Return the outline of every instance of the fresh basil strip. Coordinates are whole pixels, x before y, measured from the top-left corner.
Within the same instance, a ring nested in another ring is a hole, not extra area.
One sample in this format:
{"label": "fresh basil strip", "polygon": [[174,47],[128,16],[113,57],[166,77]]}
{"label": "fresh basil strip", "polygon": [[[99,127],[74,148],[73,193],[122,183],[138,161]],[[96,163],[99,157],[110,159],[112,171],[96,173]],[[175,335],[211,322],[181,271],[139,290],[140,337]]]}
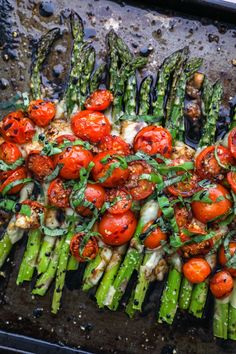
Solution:
{"label": "fresh basil strip", "polygon": [[[0,208],[1,208],[7,211],[14,212],[28,216],[32,215],[31,214],[31,209],[29,205],[27,205],[21,204],[10,199],[2,199],[4,200],[0,200]],[[19,210],[16,210],[16,206],[18,207],[19,205]]]}
{"label": "fresh basil strip", "polygon": [[4,196],[14,187],[18,185],[28,183],[26,182],[30,182],[34,181],[30,178],[25,178],[23,179],[17,180],[10,183],[3,189],[2,194]]}
{"label": "fresh basil strip", "polygon": [[70,141],[66,139],[64,141],[62,144],[58,144],[57,142],[50,142],[46,140],[45,141],[45,136],[40,136],[39,134],[38,139],[38,140],[44,143],[44,146],[41,152],[42,155],[52,156],[59,153],[63,152],[66,148],[74,146],[81,146],[88,150],[90,150],[92,149],[92,145],[87,142],[77,139],[74,141]]}
{"label": "fresh basil strip", "polygon": [[220,158],[219,158],[217,149],[218,149],[220,142],[219,140],[215,145],[214,154],[214,156],[217,161],[218,165],[224,169],[228,169],[227,170],[231,167],[228,165],[223,165],[225,164],[221,163]]}
{"label": "fresh basil strip", "polygon": [[16,168],[21,166],[24,162],[24,158],[19,158],[19,159],[14,162],[15,163],[9,164],[6,163],[2,160],[0,160],[0,171],[8,171],[16,169]]}
{"label": "fresh basil strip", "polygon": [[40,224],[40,228],[42,232],[43,233],[48,236],[56,237],[61,236],[63,236],[67,234],[68,230],[66,229],[52,229],[44,225],[44,215],[43,213],[39,213]]}
{"label": "fresh basil strip", "polygon": [[205,190],[202,190],[194,194],[191,200],[194,201],[200,201],[207,204],[212,204],[213,202],[209,197],[209,191],[204,189]]}
{"label": "fresh basil strip", "polygon": [[50,182],[56,178],[59,174],[60,171],[63,166],[63,164],[58,164],[52,173],[48,176],[44,178],[44,182],[48,183],[49,182]]}
{"label": "fresh basil strip", "polygon": [[200,187],[205,188],[215,188],[216,186],[216,184],[212,184],[212,183],[211,181],[207,179],[204,179],[200,181],[199,180],[198,184]]}

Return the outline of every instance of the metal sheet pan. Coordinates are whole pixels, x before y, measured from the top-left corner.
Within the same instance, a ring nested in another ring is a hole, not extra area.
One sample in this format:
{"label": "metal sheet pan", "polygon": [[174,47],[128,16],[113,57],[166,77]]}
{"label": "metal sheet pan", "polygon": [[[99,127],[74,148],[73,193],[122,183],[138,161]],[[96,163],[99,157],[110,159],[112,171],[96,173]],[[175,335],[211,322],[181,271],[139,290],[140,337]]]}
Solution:
{"label": "metal sheet pan", "polygon": [[[105,54],[105,35],[112,26],[127,41],[134,52],[143,52],[152,49],[148,68],[153,74],[165,57],[175,50],[186,45],[190,46],[191,54],[204,57],[203,69],[213,81],[220,78],[224,84],[225,91],[221,124],[227,124],[229,113],[229,100],[233,100],[236,90],[236,70],[231,61],[236,58],[236,26],[232,23],[221,22],[193,16],[186,5],[185,13],[177,13],[170,9],[156,9],[152,2],[151,8],[137,2],[136,7],[133,1],[128,4],[104,0],[76,0],[69,2],[65,0],[51,1],[53,13],[50,17],[41,16],[42,8],[41,2],[34,0],[0,0],[0,14],[2,23],[0,41],[1,46],[0,69],[0,99],[7,99],[17,91],[26,91],[28,86],[31,51],[39,37],[47,30],[56,26],[61,27],[62,37],[55,45],[43,71],[43,80],[46,85],[51,80],[61,93],[69,71],[68,62],[70,47],[66,19],[69,9],[73,9],[79,13],[84,20],[87,37],[91,37],[101,60]],[[130,321],[121,309],[115,313],[105,310],[99,310],[92,298],[93,294],[84,294],[80,289],[80,276],[79,272],[68,274],[67,287],[64,292],[61,312],[56,316],[50,315],[50,303],[52,292],[43,298],[34,298],[30,293],[31,285],[26,284],[22,287],[15,287],[16,277],[23,251],[24,241],[16,246],[5,269],[7,278],[0,278],[0,328],[5,331],[18,333],[38,339],[63,344],[95,353],[142,354],[148,352],[166,354],[172,353],[185,354],[212,354],[235,353],[235,343],[217,341],[212,337],[211,328],[212,306],[209,306],[204,319],[199,321],[179,313],[172,327],[156,324],[157,309],[162,287],[161,283],[155,283],[150,291],[143,314]],[[24,351],[37,352],[37,345],[33,345]],[[11,346],[7,342],[0,337],[0,345]],[[204,8],[203,16],[213,15]],[[14,336],[10,341],[20,348]],[[46,352],[37,342],[40,354]]]}

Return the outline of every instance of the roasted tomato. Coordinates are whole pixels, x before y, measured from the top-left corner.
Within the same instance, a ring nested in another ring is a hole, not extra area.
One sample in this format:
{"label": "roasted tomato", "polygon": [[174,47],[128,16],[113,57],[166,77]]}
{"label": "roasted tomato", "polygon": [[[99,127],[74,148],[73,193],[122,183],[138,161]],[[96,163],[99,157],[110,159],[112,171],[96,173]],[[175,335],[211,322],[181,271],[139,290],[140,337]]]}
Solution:
{"label": "roasted tomato", "polygon": [[[225,266],[227,262],[227,258],[226,258],[224,246],[221,246],[219,252],[218,256],[219,260],[219,263],[223,266]],[[236,251],[236,241],[233,241],[229,243],[229,250],[231,258],[235,253]],[[234,277],[236,277],[236,268],[226,268],[227,271]]]}
{"label": "roasted tomato", "polygon": [[74,135],[70,134],[65,134],[58,136],[56,139],[57,144],[63,144],[66,140],[72,142],[73,142],[77,139],[76,138]]}
{"label": "roasted tomato", "polygon": [[107,201],[113,204],[113,205],[108,208],[109,213],[114,214],[121,214],[126,212],[131,209],[132,203],[132,198],[128,191],[124,188],[118,188],[114,189],[111,189],[107,191]]}
{"label": "roasted tomato", "polygon": [[154,185],[153,183],[149,181],[144,179],[140,179],[141,174],[149,174],[153,171],[152,170],[149,164],[144,161],[134,161],[129,164],[129,169],[130,173],[129,178],[126,183],[126,187],[128,188],[131,195],[134,200],[141,200],[146,198],[150,195],[151,195],[154,190]]}
{"label": "roasted tomato", "polygon": [[[14,164],[18,159],[22,157],[21,151],[20,150],[16,144],[8,142],[5,142],[0,145],[0,160],[2,160],[7,164]],[[12,174],[13,170],[8,170],[10,171],[0,171],[0,180],[3,180],[7,178]]]}
{"label": "roasted tomato", "polygon": [[[204,178],[216,180],[221,180],[223,179],[226,172],[226,169],[222,168],[218,163],[216,158],[215,157],[215,151],[216,147],[214,146],[209,146],[200,152],[196,159],[195,163],[196,167],[197,173],[200,177],[204,179]],[[229,150],[223,146],[218,146],[217,149],[217,154],[221,163],[225,166],[233,165],[235,161],[232,155]]]}
{"label": "roasted tomato", "polygon": [[98,226],[98,231],[101,235],[103,240],[106,244],[116,246],[124,244],[129,241],[132,237],[135,231],[137,223],[134,213],[129,210],[125,213],[121,214],[117,214],[115,215],[108,212],[104,214]]}
{"label": "roasted tomato", "polygon": [[228,190],[221,185],[218,184],[205,190],[209,192],[207,197],[212,201],[211,203],[207,202],[199,201],[192,201],[192,209],[195,216],[200,222],[206,223],[214,220],[214,219],[223,217],[229,213],[232,204]]}
{"label": "roasted tomato", "polygon": [[61,164],[62,166],[59,173],[62,178],[69,179],[75,179],[79,178],[80,174],[80,170],[82,167],[87,168],[90,162],[92,161],[93,157],[91,152],[87,150],[80,146],[74,146],[70,147],[67,147],[62,153],[55,155],[54,159],[55,167],[57,164]]}
{"label": "roasted tomato", "polygon": [[190,258],[183,266],[183,273],[184,275],[189,281],[190,282],[195,284],[203,282],[210,274],[211,272],[211,268],[209,264],[205,259],[201,258]]}
{"label": "roasted tomato", "polygon": [[[149,249],[154,249],[160,246],[162,242],[167,240],[167,235],[166,233],[162,231],[160,227],[158,227],[153,231],[145,238],[144,242],[144,246]],[[142,232],[145,233],[148,229],[151,226],[152,222],[149,222],[149,223],[145,225]]]}
{"label": "roasted tomato", "polygon": [[40,221],[39,214],[41,214],[45,211],[43,205],[36,201],[33,201],[28,199],[23,202],[22,201],[22,205],[26,205],[30,207],[31,212],[29,216],[19,213],[16,217],[17,218],[16,222],[16,226],[23,229],[36,229],[40,227]]}
{"label": "roasted tomato", "polygon": [[[103,205],[106,199],[106,193],[103,187],[99,185],[93,184],[88,183],[86,187],[84,195],[85,195],[85,201],[91,202],[97,209],[100,209]],[[76,208],[76,210],[80,215],[85,216],[89,216],[93,214],[91,210],[87,207],[81,205]]]}
{"label": "roasted tomato", "polygon": [[223,298],[229,295],[233,289],[234,285],[234,282],[232,277],[230,273],[224,270],[223,270],[216,273],[215,274],[211,279],[210,282],[210,289],[215,298]]}
{"label": "roasted tomato", "polygon": [[234,128],[230,131],[230,132],[228,136],[228,146],[230,151],[234,158],[236,158],[236,127]]}
{"label": "roasted tomato", "polygon": [[32,101],[31,100],[28,110],[29,117],[33,120],[36,125],[40,127],[46,127],[51,121],[55,116],[56,112],[56,107],[54,103],[49,101],[45,101],[40,99]]}
{"label": "roasted tomato", "polygon": [[73,133],[80,139],[88,141],[92,143],[96,143],[100,142],[103,137],[110,134],[111,128],[110,122],[103,113],[90,110],[84,110],[74,114],[71,121],[71,125]]}
{"label": "roasted tomato", "polygon": [[48,196],[49,204],[59,208],[65,208],[69,207],[69,196],[71,192],[71,189],[69,188],[65,188],[63,184],[63,181],[59,178],[57,178],[51,182],[48,189]]}
{"label": "roasted tomato", "polygon": [[41,156],[39,152],[31,152],[28,156],[27,162],[27,166],[28,168],[31,172],[36,180],[41,181],[42,181],[47,177],[52,174],[52,173],[54,169],[54,164],[52,160],[49,156],[42,155]]}
{"label": "roasted tomato", "polygon": [[228,172],[227,176],[227,180],[233,192],[236,193],[236,172]]}
{"label": "roasted tomato", "polygon": [[139,150],[140,150],[150,155],[159,154],[165,157],[170,157],[172,149],[172,137],[170,133],[170,132],[163,128],[158,126],[147,126],[140,130],[136,136],[135,135],[134,144],[134,150],[135,152]]}
{"label": "roasted tomato", "polygon": [[[2,193],[7,186],[12,183],[23,179],[27,178],[27,172],[25,168],[26,167],[19,167],[11,173],[9,177],[2,183],[0,189],[0,193]],[[10,189],[7,193],[8,194],[17,194],[22,188],[24,184],[18,184]]]}
{"label": "roasted tomato", "polygon": [[29,119],[25,117],[24,116],[23,112],[19,111],[17,111],[9,114],[5,117],[3,119],[0,126],[0,131],[5,140],[11,142],[18,144],[24,144],[31,141],[34,134],[35,134],[35,130],[33,122]]}
{"label": "roasted tomato", "polygon": [[111,92],[109,90],[103,89],[99,89],[95,91],[86,99],[85,104],[84,103],[86,109],[89,110],[98,111],[102,111],[108,108],[111,104],[113,100],[113,96]]}
{"label": "roasted tomato", "polygon": [[192,217],[191,212],[188,211],[187,208],[179,204],[175,204],[174,207],[175,218],[178,226],[180,228],[186,227],[187,224],[191,221]]}
{"label": "roasted tomato", "polygon": [[116,154],[127,155],[129,155],[131,151],[130,152],[130,148],[129,144],[124,141],[121,137],[113,135],[107,135],[102,138],[100,143],[99,144],[99,150],[103,151],[107,151],[112,150],[116,151]]}
{"label": "roasted tomato", "polygon": [[197,175],[193,174],[192,173],[190,178],[187,178],[183,181],[171,185],[167,187],[168,192],[175,196],[182,196],[183,198],[192,196],[194,194],[201,189],[198,184],[199,180],[199,178]]}
{"label": "roasted tomato", "polygon": [[[128,168],[124,168],[119,167],[112,169],[112,165],[114,165],[114,163],[118,163],[120,161],[113,155],[117,155],[115,151],[112,150],[110,151],[98,153],[94,158],[93,161],[95,165],[92,170],[92,175],[95,181],[100,182],[101,185],[110,188],[115,187],[121,185],[123,185],[129,176],[129,172],[130,173]],[[103,163],[102,160],[106,159],[109,155],[110,156],[107,160],[107,161]]]}
{"label": "roasted tomato", "polygon": [[98,245],[97,241],[95,237],[91,237],[86,244],[82,252],[82,254],[80,254],[80,246],[82,241],[85,236],[85,233],[81,232],[75,235],[74,235],[70,242],[70,250],[73,257],[75,257],[78,262],[83,262],[94,259],[96,256],[98,252]]}

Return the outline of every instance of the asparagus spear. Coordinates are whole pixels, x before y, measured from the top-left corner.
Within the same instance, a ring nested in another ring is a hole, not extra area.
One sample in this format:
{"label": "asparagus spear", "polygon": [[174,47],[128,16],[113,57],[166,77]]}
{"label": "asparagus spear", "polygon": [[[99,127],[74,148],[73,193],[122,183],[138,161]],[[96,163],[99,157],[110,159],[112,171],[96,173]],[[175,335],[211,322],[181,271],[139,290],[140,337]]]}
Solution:
{"label": "asparagus spear", "polygon": [[113,33],[113,42],[116,49],[118,53],[118,55],[122,63],[128,63],[132,60],[133,56],[129,49],[129,48],[125,42],[124,42],[122,38],[118,36],[114,31]]}
{"label": "asparagus spear", "polygon": [[139,115],[146,115],[149,113],[150,107],[150,96],[152,81],[152,76],[148,76],[142,81],[139,94]]}
{"label": "asparagus spear", "polygon": [[81,107],[84,103],[90,86],[90,78],[92,74],[94,67],[96,55],[95,51],[93,47],[90,47],[85,50],[84,59],[84,63],[80,79],[80,93],[79,98],[80,105]]}
{"label": "asparagus spear", "polygon": [[68,271],[72,271],[77,270],[79,266],[79,262],[71,255],[68,262],[67,269]]}
{"label": "asparagus spear", "polygon": [[115,87],[118,80],[118,73],[119,67],[118,65],[119,61],[118,52],[115,45],[116,36],[114,31],[110,31],[108,34],[107,39],[108,39],[109,53],[110,60],[109,71],[110,76],[109,79],[109,86],[110,90],[114,93]]}
{"label": "asparagus spear", "polygon": [[136,78],[135,74],[132,74],[128,79],[124,95],[124,99],[125,113],[127,113],[129,115],[135,115],[136,113],[136,90],[137,92],[136,85],[137,85]]}
{"label": "asparagus spear", "polygon": [[50,262],[50,258],[53,251],[54,246],[57,238],[49,236],[44,236],[43,242],[42,242],[38,258],[37,265],[37,270],[38,274],[44,273],[47,269],[48,266]]}
{"label": "asparagus spear", "polygon": [[234,287],[232,292],[230,296],[229,303],[229,308],[228,325],[228,338],[234,340],[236,340],[236,281],[234,278]]}
{"label": "asparagus spear", "polygon": [[227,339],[228,335],[228,326],[229,308],[229,304],[230,296],[225,297],[227,298],[221,299],[215,299],[214,309],[213,326],[213,332],[214,336],[219,338],[226,339]]}
{"label": "asparagus spear", "polygon": [[184,276],[182,280],[181,287],[179,297],[179,308],[182,310],[187,310],[189,307],[191,299],[192,292],[193,286],[193,284],[188,281]]}
{"label": "asparagus spear", "polygon": [[207,77],[205,77],[204,80],[203,84],[202,101],[202,109],[204,117],[204,123],[206,122],[209,112],[210,105],[212,97],[213,91],[213,87]]}
{"label": "asparagus spear", "polygon": [[47,56],[47,55],[51,48],[53,43],[58,36],[59,36],[60,30],[59,28],[53,28],[44,35],[40,40],[38,44],[37,50],[33,63],[31,78],[31,94],[33,99],[37,99],[41,98],[41,93],[40,84],[41,86],[40,71],[41,67]]}
{"label": "asparagus spear", "polygon": [[101,64],[95,71],[92,77],[91,76],[90,85],[90,91],[91,93],[98,89],[101,82],[102,77],[104,72],[105,72],[106,65],[105,64]]}
{"label": "asparagus spear", "polygon": [[207,118],[206,123],[204,126],[202,136],[199,142],[199,147],[202,147],[207,145],[211,145],[214,143],[215,139],[216,126],[216,122],[218,118],[221,99],[222,98],[223,90],[221,83],[218,80],[213,87],[213,92],[209,108],[209,113]]}

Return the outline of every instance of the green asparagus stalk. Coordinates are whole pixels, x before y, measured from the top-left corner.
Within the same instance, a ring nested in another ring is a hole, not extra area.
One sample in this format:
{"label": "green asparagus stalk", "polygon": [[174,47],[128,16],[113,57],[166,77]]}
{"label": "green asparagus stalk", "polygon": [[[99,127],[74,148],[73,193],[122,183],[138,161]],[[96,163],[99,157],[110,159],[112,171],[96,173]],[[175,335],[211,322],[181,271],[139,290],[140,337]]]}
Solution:
{"label": "green asparagus stalk", "polygon": [[55,237],[45,236],[44,237],[40,250],[37,263],[37,270],[38,274],[44,273],[47,269],[48,266],[50,262],[51,257],[56,240],[56,238]]}
{"label": "green asparagus stalk", "polygon": [[149,113],[150,107],[150,96],[152,81],[152,76],[148,76],[142,81],[139,94],[139,115],[146,115]]}
{"label": "green asparagus stalk", "polygon": [[116,84],[119,78],[118,79],[118,75],[119,65],[118,67],[119,61],[118,52],[115,45],[116,37],[116,35],[114,31],[109,31],[107,39],[108,37],[109,55],[110,59],[109,72],[109,86],[110,90],[114,93]]}
{"label": "green asparagus stalk", "polygon": [[127,315],[131,318],[133,318],[135,315],[136,311],[133,306],[134,306],[134,301],[135,289],[133,289],[131,295],[127,304],[125,308],[125,311]]}
{"label": "green asparagus stalk", "polygon": [[130,115],[135,115],[136,113],[136,98],[137,94],[136,93],[137,89],[136,87],[137,83],[136,80],[136,76],[133,74],[128,78],[126,87],[124,95],[124,99],[125,113],[129,114]]}
{"label": "green asparagus stalk", "polygon": [[181,270],[181,261],[180,256],[176,253],[171,257],[172,267],[169,272],[168,277],[161,299],[161,305],[159,310],[158,321],[160,323],[165,322],[172,325],[177,310],[178,304],[178,300],[181,282],[182,277]]}
{"label": "green asparagus stalk", "polygon": [[210,82],[206,76],[204,79],[203,85],[202,100],[202,109],[204,117],[204,123],[206,122],[209,112],[210,105],[212,97],[213,91],[213,87],[211,83]]}
{"label": "green asparagus stalk", "polygon": [[44,35],[40,40],[38,44],[37,50],[33,63],[31,78],[31,94],[33,99],[37,99],[41,98],[41,90],[40,85],[41,87],[40,71],[41,67],[47,56],[51,48],[53,43],[58,36],[59,36],[60,30],[59,28],[53,28]]}
{"label": "green asparagus stalk", "polygon": [[194,317],[201,318],[202,318],[203,313],[205,305],[208,292],[209,284],[209,279],[207,279],[207,280],[201,283],[197,284],[193,287],[191,301],[189,307],[189,313],[191,313]]}
{"label": "green asparagus stalk", "polygon": [[188,309],[190,304],[193,287],[193,284],[191,283],[184,277],[182,280],[180,292],[179,297],[179,308],[182,310],[186,310]]}
{"label": "green asparagus stalk", "polygon": [[101,64],[95,71],[92,77],[91,76],[90,85],[90,93],[91,93],[98,89],[101,82],[102,77],[104,72],[105,72],[106,65],[105,64]]}
{"label": "green asparagus stalk", "polygon": [[199,142],[199,147],[201,147],[214,144],[215,138],[216,126],[216,122],[218,118],[221,99],[222,98],[223,90],[221,83],[218,80],[213,87],[213,92],[209,108],[209,113],[205,124],[203,130],[202,136]]}
{"label": "green asparagus stalk", "polygon": [[90,47],[85,50],[85,55],[84,63],[80,79],[80,93],[79,98],[80,106],[83,106],[84,103],[89,90],[90,84],[90,78],[92,74],[94,67],[95,63],[96,55],[95,51],[93,47]]}
{"label": "green asparagus stalk", "polygon": [[62,247],[65,241],[64,238],[59,238],[56,240],[56,244],[49,264],[45,272],[41,274],[37,280],[33,290],[32,294],[43,296],[45,295],[55,277],[57,271],[58,263]]}
{"label": "green asparagus stalk", "polygon": [[130,246],[126,254],[125,258],[111,287],[110,288],[107,296],[109,300],[108,307],[112,310],[116,310],[119,304],[121,298],[125,291],[127,285],[132,275],[134,270],[138,267],[143,256],[143,246],[139,238],[144,226],[150,221],[154,220],[157,216],[158,208],[158,204],[154,200],[150,200],[142,207],[138,224],[134,235],[131,241]]}
{"label": "green asparagus stalk", "polygon": [[225,297],[227,298],[221,299],[215,299],[214,309],[213,326],[213,332],[214,336],[223,339],[227,339],[228,335],[228,326],[229,308],[229,304],[230,296]]}
{"label": "green asparagus stalk", "polygon": [[67,269],[69,271],[73,271],[77,270],[79,266],[79,262],[71,255],[68,262]]}
{"label": "green asparagus stalk", "polygon": [[125,43],[121,37],[119,37],[114,31],[113,36],[114,36],[114,40],[113,42],[118,53],[118,55],[122,63],[129,63],[133,58],[133,56],[129,49],[129,48],[126,43]]}
{"label": "green asparagus stalk", "polygon": [[234,278],[234,287],[232,292],[230,296],[229,303],[229,308],[228,325],[228,338],[234,340],[236,340],[236,281]]}
{"label": "green asparagus stalk", "polygon": [[16,284],[17,282],[17,285],[21,284],[25,281],[29,281],[32,279],[34,271],[36,267],[36,263],[40,247],[41,241],[41,236],[42,238],[41,232],[38,228],[34,230],[30,230],[28,234],[28,239],[26,248],[20,267],[18,274]]}

